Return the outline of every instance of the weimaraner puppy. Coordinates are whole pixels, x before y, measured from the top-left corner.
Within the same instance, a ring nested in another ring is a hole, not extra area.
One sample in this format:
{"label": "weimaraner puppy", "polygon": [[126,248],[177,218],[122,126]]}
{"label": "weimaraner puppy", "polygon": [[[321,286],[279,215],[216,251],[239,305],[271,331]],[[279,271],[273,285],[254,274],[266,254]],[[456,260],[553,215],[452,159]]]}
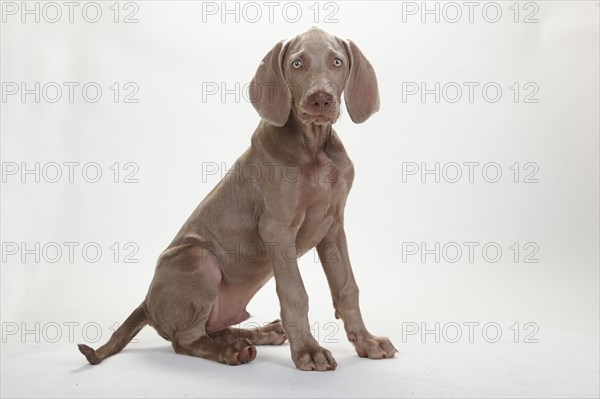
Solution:
{"label": "weimaraner puppy", "polygon": [[[195,356],[233,365],[251,362],[256,356],[256,344],[281,344],[289,338],[293,361],[298,369],[323,371],[336,369],[337,364],[330,352],[319,345],[310,332],[308,317],[309,302],[298,267],[297,258],[315,246],[329,283],[336,317],[343,320],[348,339],[353,343],[359,356],[377,359],[393,357],[397,351],[388,338],[374,336],[366,329],[359,307],[359,291],[351,269],[344,229],[344,206],[354,178],[353,165],[332,125],[340,117],[340,99],[343,90],[347,111],[353,122],[362,123],[380,108],[375,71],[353,41],[340,39],[317,28],[312,28],[288,40],[277,43],[262,60],[250,85],[252,102],[262,119],[252,137],[250,147],[237,161],[234,167],[202,201],[158,260],[154,277],[144,301],[115,332],[105,345],[95,350],[83,344],[78,347],[92,365],[120,351],[147,324],[153,326],[160,335],[171,342],[176,353]],[[260,288],[274,275],[282,318],[261,328],[245,330],[230,328],[248,319],[247,304]]]}

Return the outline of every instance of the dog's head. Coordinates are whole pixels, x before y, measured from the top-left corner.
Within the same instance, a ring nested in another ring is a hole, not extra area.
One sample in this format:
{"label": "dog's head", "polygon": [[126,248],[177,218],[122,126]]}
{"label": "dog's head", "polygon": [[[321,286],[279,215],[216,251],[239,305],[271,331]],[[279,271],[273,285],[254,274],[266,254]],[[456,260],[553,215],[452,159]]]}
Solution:
{"label": "dog's head", "polygon": [[253,105],[261,117],[273,125],[282,126],[287,122],[291,110],[304,123],[327,124],[335,123],[340,115],[340,100],[343,91],[348,114],[354,123],[362,123],[379,110],[379,97],[376,76],[372,66],[359,49],[352,41],[341,39],[318,28],[312,28],[290,40],[277,43],[264,58],[258,68],[250,86],[250,97]]}

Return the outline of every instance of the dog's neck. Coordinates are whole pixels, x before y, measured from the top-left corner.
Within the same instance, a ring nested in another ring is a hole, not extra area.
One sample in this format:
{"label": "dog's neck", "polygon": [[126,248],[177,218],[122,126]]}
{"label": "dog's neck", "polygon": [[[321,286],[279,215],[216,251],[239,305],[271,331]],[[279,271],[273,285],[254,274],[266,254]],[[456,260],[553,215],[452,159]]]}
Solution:
{"label": "dog's neck", "polygon": [[298,132],[298,138],[300,143],[310,158],[315,159],[317,155],[320,151],[325,151],[328,143],[331,139],[332,127],[330,123],[326,124],[304,123],[300,120],[294,112],[291,112],[286,126],[292,127],[292,131]]}
{"label": "dog's neck", "polygon": [[303,135],[303,140],[305,148],[312,157],[316,157],[317,152],[321,151],[325,151],[326,146],[330,139],[331,133],[331,124],[324,125],[320,125],[312,123],[304,124]]}

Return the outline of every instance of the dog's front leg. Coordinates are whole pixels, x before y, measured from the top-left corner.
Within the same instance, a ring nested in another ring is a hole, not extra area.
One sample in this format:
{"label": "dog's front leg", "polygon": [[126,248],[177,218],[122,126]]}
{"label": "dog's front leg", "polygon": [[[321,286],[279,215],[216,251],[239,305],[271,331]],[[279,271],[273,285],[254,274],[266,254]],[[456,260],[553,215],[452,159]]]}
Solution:
{"label": "dog's front leg", "polygon": [[339,224],[334,224],[326,236],[317,246],[317,251],[328,281],[332,295],[336,317],[343,320],[348,339],[354,344],[358,356],[374,359],[393,357],[397,350],[387,337],[378,337],[373,335],[367,330],[363,321],[359,305],[359,290],[353,274],[349,258],[346,238],[343,226]]}
{"label": "dog's front leg", "polygon": [[320,371],[334,370],[338,365],[330,352],[319,345],[311,333],[308,318],[308,297],[297,265],[297,252],[295,244],[295,235],[286,228],[277,226],[272,223],[262,223],[261,235],[268,249],[269,257],[272,262],[277,294],[280,302],[282,322],[290,343],[292,358],[297,368],[307,371],[315,370]]}

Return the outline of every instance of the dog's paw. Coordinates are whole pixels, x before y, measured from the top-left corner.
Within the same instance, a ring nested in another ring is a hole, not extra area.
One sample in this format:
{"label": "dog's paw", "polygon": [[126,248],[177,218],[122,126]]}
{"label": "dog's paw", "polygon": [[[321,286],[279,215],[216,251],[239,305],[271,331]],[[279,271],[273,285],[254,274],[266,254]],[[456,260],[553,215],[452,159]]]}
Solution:
{"label": "dog's paw", "polygon": [[293,360],[297,368],[304,371],[325,371],[334,370],[337,368],[337,364],[330,351],[323,348],[317,345],[313,345],[291,353]]}
{"label": "dog's paw", "polygon": [[355,346],[356,351],[359,356],[362,357],[373,359],[393,358],[398,351],[387,337],[379,337],[368,334],[364,334],[360,335],[350,334],[349,339]]}
{"label": "dog's paw", "polygon": [[257,351],[255,347],[250,340],[246,339],[242,339],[233,343],[227,348],[226,353],[226,363],[230,365],[238,365],[248,363],[252,361],[256,358]]}
{"label": "dog's paw", "polygon": [[281,321],[279,320],[275,320],[264,327],[263,334],[267,335],[266,336],[266,344],[271,345],[282,345],[288,338],[287,334],[286,334]]}

